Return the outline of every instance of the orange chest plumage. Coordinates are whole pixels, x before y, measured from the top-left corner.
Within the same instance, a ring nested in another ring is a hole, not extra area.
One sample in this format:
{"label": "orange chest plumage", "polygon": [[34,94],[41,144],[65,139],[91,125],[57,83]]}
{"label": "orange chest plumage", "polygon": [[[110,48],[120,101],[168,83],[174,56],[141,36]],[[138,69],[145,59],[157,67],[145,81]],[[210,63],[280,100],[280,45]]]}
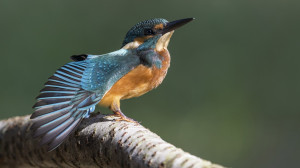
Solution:
{"label": "orange chest plumage", "polygon": [[169,53],[167,49],[162,50],[158,53],[162,56],[162,66],[161,68],[157,68],[156,66],[149,67],[144,65],[139,65],[124,76],[112,86],[112,87],[105,95],[102,99],[99,104],[103,106],[111,106],[112,103],[117,100],[126,99],[140,96],[157,87],[162,82],[165,77],[167,73],[167,71],[170,65],[170,57]]}

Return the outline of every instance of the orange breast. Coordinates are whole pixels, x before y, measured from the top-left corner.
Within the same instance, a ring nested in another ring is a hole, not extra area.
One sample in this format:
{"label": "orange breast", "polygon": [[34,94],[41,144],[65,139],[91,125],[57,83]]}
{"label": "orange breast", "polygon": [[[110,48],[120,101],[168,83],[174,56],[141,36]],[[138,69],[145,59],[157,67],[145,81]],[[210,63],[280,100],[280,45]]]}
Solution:
{"label": "orange breast", "polygon": [[103,106],[110,106],[115,103],[119,104],[118,100],[141,96],[159,85],[163,80],[166,75],[168,69],[170,65],[170,57],[169,53],[167,49],[160,51],[159,53],[164,59],[163,58],[162,67],[159,69],[155,67],[157,66],[149,67],[142,65],[137,66],[137,67],[128,73],[115,83],[102,99],[99,104]]}

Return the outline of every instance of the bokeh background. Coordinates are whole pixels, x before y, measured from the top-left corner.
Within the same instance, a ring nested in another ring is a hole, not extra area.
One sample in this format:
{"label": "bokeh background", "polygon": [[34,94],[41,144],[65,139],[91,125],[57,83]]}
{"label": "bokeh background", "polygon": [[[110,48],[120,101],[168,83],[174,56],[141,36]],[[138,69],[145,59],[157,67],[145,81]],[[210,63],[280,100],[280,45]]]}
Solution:
{"label": "bokeh background", "polygon": [[[177,30],[172,38],[169,47],[172,58],[171,67],[166,78],[160,87],[139,98],[122,101],[123,112],[128,116],[137,120],[167,141],[195,155],[229,167],[242,167],[246,168],[261,167],[299,167],[300,147],[300,88],[299,72],[300,20],[299,1],[287,0],[193,0],[168,0],[162,1],[156,0],[146,1],[134,0],[126,1],[122,0],[108,1],[93,0],[89,1],[59,0],[44,1],[32,0],[20,1],[0,0],[0,50],[1,56],[0,119],[21,115],[26,115],[33,112],[31,108],[39,91],[49,76],[53,74],[57,68],[70,61],[69,56],[82,53],[101,54],[119,49],[126,32],[132,26],[139,21],[151,18],[160,17],[172,20],[195,16],[196,20]],[[104,113],[110,113],[107,109],[99,108]]]}

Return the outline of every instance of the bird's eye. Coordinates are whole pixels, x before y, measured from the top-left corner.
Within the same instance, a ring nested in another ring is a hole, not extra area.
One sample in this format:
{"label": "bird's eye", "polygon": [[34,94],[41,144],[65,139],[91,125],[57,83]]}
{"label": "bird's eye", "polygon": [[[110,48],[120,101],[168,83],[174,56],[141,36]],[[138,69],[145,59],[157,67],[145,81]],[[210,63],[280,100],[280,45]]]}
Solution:
{"label": "bird's eye", "polygon": [[154,35],[156,33],[151,29],[145,29],[144,31],[144,35]]}

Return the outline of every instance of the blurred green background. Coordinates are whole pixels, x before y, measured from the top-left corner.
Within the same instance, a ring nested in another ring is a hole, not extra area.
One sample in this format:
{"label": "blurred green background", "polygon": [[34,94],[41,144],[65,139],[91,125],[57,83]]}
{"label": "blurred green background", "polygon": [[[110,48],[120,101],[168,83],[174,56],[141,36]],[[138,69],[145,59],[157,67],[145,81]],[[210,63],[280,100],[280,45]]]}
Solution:
{"label": "blurred green background", "polygon": [[[82,53],[101,54],[119,49],[126,32],[132,26],[139,21],[151,18],[162,17],[169,21],[189,17],[196,17],[195,21],[177,30],[171,40],[169,48],[172,58],[171,67],[166,78],[160,87],[139,98],[121,101],[123,112],[128,116],[142,122],[143,125],[159,135],[165,140],[195,155],[229,167],[251,168],[256,167],[299,167],[300,145],[300,102],[299,56],[300,36],[299,1],[265,0],[206,0],[200,1],[180,0],[150,1],[130,0],[102,1],[98,0],[84,1],[66,1],[0,0],[0,45],[1,59],[0,63],[1,77],[0,97],[1,101],[0,114],[1,119],[19,115],[26,115],[33,112],[31,108],[39,91],[49,76],[53,74],[57,68],[70,61],[69,56]],[[101,108],[106,114],[110,111]]]}

